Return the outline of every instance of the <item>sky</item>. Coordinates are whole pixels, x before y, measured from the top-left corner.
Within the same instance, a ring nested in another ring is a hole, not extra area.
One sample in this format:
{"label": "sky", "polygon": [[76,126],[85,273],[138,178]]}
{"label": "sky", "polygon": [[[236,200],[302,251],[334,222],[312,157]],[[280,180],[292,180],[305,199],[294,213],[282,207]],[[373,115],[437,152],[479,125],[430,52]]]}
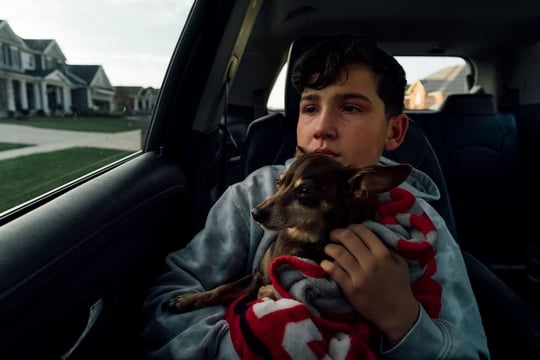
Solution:
{"label": "sky", "polygon": [[[0,19],[6,20],[17,35],[25,39],[55,39],[64,54],[68,64],[79,65],[101,65],[113,86],[136,86],[160,88],[167,67],[184,23],[194,0],[46,0],[39,2],[35,0],[0,0]],[[414,59],[400,60],[406,71],[409,84],[422,78],[441,68],[457,64],[455,60],[449,59],[422,61]],[[283,75],[275,82],[277,90],[272,93],[269,104],[279,108],[283,102],[282,89],[284,85]]]}
{"label": "sky", "polygon": [[76,65],[102,65],[108,78],[113,86],[138,86],[159,88],[184,23],[193,0],[46,0],[42,1],[30,0],[0,0],[0,19],[7,21],[13,31],[19,36],[25,39],[55,39],[66,58],[66,63]]}

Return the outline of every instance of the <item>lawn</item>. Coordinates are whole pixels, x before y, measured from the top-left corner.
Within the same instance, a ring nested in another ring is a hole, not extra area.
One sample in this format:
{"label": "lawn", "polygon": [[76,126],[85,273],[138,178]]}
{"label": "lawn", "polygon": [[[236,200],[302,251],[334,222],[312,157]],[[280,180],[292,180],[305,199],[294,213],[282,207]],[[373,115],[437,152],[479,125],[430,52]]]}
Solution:
{"label": "lawn", "polygon": [[82,147],[24,156],[0,161],[0,212],[22,203],[79,177],[127,155],[132,152],[106,149],[86,148]]}
{"label": "lawn", "polygon": [[[32,199],[79,177],[128,155],[130,151],[83,147],[74,147],[68,149],[23,156],[0,161],[0,212]],[[107,117],[33,117],[22,119],[0,119],[0,124],[12,124],[52,129],[57,129],[77,131],[108,132],[112,133],[133,130],[149,125],[145,118]],[[29,146],[28,144],[7,143],[1,142],[0,151]]]}
{"label": "lawn", "polygon": [[15,149],[24,147],[28,146],[32,146],[28,144],[9,143],[4,143],[0,142],[0,151]]}

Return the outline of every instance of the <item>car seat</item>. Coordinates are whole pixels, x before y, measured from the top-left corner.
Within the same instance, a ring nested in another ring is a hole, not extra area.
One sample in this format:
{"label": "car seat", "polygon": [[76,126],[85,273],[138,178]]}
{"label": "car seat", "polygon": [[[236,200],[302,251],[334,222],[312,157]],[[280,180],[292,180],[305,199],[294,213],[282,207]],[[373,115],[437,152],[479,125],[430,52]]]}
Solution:
{"label": "car seat", "polygon": [[[509,259],[509,253],[514,253],[515,261],[522,263],[523,248],[517,245],[524,243],[527,236],[518,237],[527,217],[521,212],[515,210],[526,208],[524,201],[528,196],[524,192],[526,184],[523,174],[522,160],[519,146],[516,119],[511,113],[498,113],[494,96],[489,94],[452,94],[447,97],[439,112],[430,118],[419,119],[418,125],[423,129],[434,148],[446,177],[451,203],[454,210],[457,229],[461,244],[485,262],[495,265],[501,259]],[[514,237],[513,246],[509,246],[508,239]]]}

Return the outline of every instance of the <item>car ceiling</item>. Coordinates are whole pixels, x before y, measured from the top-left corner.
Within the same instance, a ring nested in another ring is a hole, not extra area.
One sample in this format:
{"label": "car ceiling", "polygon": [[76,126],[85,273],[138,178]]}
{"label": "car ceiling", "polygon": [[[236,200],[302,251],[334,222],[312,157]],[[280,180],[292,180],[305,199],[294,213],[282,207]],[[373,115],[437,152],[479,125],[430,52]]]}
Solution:
{"label": "car ceiling", "polygon": [[[287,41],[291,39],[291,35],[302,34],[311,35],[336,31],[357,31],[367,33],[379,41],[395,43],[394,51],[409,52],[430,51],[429,43],[436,44],[440,42],[458,42],[465,46],[469,42],[482,43],[486,46],[496,45],[502,42],[512,43],[519,39],[515,35],[525,40],[531,38],[536,39],[539,32],[537,24],[540,19],[540,7],[537,1],[482,1],[460,0],[442,2],[421,0],[403,1],[327,1],[321,0],[309,1],[264,1],[258,25],[255,29],[255,38],[266,36]],[[411,48],[410,43],[420,45]]]}
{"label": "car ceiling", "polygon": [[540,38],[540,1],[483,1],[460,0],[445,2],[419,0],[405,1],[343,1],[307,0],[303,1],[275,0],[264,1],[241,61],[231,94],[231,103],[249,105],[255,92],[263,93],[264,99],[268,96],[279,68],[286,60],[288,46],[297,35],[308,36],[342,32],[355,32],[365,34],[373,38],[393,55],[451,55],[474,59],[479,52],[485,57],[503,49],[510,51],[522,44],[535,44]]}

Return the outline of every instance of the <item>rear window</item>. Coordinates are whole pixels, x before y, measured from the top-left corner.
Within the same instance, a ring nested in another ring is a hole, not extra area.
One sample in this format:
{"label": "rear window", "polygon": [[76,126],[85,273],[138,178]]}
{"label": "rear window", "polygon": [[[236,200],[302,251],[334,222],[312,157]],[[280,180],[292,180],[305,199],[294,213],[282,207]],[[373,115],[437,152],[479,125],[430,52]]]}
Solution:
{"label": "rear window", "polygon": [[[463,58],[457,57],[410,56],[397,56],[396,58],[403,67],[406,73],[407,81],[407,87],[404,102],[406,110],[421,111],[433,111],[437,110],[449,94],[466,93],[470,91],[467,78],[470,73],[470,69],[467,63]],[[283,69],[278,78],[275,83],[267,105],[270,110],[284,110],[284,100],[285,72]],[[286,65],[282,68],[286,69]]]}

